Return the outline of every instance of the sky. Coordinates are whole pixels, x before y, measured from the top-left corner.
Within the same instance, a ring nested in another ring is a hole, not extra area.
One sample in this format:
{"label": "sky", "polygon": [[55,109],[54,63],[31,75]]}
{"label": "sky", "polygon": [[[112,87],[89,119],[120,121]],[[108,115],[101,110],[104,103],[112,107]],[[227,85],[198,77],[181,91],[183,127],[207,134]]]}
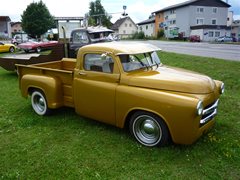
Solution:
{"label": "sky", "polygon": [[[126,5],[127,7],[126,11],[136,24],[137,23],[146,20],[152,12],[156,11],[168,6],[186,1],[187,0],[101,0],[101,3],[104,7],[106,11],[112,15],[111,21],[114,23],[116,20],[120,18],[123,11],[123,5]],[[89,11],[89,2],[92,0],[42,0],[46,5],[53,16],[58,17],[69,17],[82,16]],[[21,19],[21,15],[30,3],[34,2],[38,2],[40,0],[22,0],[15,3],[16,0],[0,0],[4,2],[2,2],[0,8],[0,16],[9,16],[13,22],[20,21]],[[228,0],[228,3],[232,6],[229,10],[234,12],[234,20],[240,19],[240,0]]]}

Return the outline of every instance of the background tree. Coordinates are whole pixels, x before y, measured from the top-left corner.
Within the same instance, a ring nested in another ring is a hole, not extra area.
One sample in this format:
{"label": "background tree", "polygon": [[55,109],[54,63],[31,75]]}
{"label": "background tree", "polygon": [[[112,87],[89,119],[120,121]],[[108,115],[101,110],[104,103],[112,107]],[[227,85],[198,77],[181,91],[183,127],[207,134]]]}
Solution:
{"label": "background tree", "polygon": [[39,37],[50,29],[54,27],[54,19],[52,15],[50,13],[48,9],[45,4],[41,1],[37,2],[34,2],[28,5],[26,9],[21,16],[22,26],[23,30],[29,35],[32,37]]}
{"label": "background tree", "polygon": [[107,13],[101,3],[101,0],[94,0],[96,1],[91,1],[89,5],[89,11],[88,24],[92,26],[100,25],[105,26],[109,28],[110,28],[112,24],[110,20],[111,20],[111,16],[107,14]]}

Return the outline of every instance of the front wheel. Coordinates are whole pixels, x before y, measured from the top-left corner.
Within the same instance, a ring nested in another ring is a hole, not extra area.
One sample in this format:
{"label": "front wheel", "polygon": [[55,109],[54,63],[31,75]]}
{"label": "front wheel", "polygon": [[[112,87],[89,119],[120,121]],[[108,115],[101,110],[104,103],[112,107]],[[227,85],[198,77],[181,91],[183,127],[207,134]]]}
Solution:
{"label": "front wheel", "polygon": [[37,47],[36,52],[39,53],[41,52],[41,47]]}
{"label": "front wheel", "polygon": [[155,115],[155,114],[143,111],[139,111],[135,113],[131,116],[129,127],[131,133],[135,138],[137,141],[143,145],[151,147],[156,146],[162,146],[166,145],[169,141],[170,137],[167,125],[165,123],[162,119]]}
{"label": "front wheel", "polygon": [[34,110],[37,114],[42,116],[45,115],[49,114],[50,110],[48,107],[47,102],[47,101],[43,92],[36,90],[32,93],[31,98],[31,103]]}

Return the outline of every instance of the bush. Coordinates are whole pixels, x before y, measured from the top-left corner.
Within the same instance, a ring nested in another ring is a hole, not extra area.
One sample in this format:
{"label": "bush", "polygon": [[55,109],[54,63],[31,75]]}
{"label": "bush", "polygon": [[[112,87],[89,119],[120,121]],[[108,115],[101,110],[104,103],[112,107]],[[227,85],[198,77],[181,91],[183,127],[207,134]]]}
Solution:
{"label": "bush", "polygon": [[162,29],[158,30],[157,34],[157,38],[161,38],[164,37],[164,31],[165,30]]}
{"label": "bush", "polygon": [[145,39],[145,35],[144,32],[140,31],[141,32],[136,32],[132,35],[132,39]]}

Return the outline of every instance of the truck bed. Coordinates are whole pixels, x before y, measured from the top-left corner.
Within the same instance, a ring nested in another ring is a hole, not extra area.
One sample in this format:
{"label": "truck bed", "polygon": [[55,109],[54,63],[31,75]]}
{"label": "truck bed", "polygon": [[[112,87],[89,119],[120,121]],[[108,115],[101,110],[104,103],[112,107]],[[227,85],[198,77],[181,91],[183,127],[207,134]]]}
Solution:
{"label": "truck bed", "polygon": [[22,79],[24,75],[40,76],[49,77],[53,77],[59,81],[60,81],[63,94],[63,100],[62,104],[65,106],[74,107],[72,94],[73,94],[72,88],[73,78],[73,71],[75,67],[76,63],[76,59],[66,58],[64,58],[60,61],[48,62],[44,63],[28,65],[20,65],[18,64],[16,65],[18,70],[19,78]]}
{"label": "truck bed", "polygon": [[16,69],[15,64],[20,64],[27,65],[41,63],[54,61],[58,61],[62,59],[64,57],[64,53],[63,44],[59,44],[55,46],[50,48],[51,49],[51,53],[47,55],[32,56],[32,57],[25,59],[19,57],[18,55],[14,54],[14,56],[10,57],[1,57],[0,60],[0,66],[6,70],[9,71],[15,71]]}

